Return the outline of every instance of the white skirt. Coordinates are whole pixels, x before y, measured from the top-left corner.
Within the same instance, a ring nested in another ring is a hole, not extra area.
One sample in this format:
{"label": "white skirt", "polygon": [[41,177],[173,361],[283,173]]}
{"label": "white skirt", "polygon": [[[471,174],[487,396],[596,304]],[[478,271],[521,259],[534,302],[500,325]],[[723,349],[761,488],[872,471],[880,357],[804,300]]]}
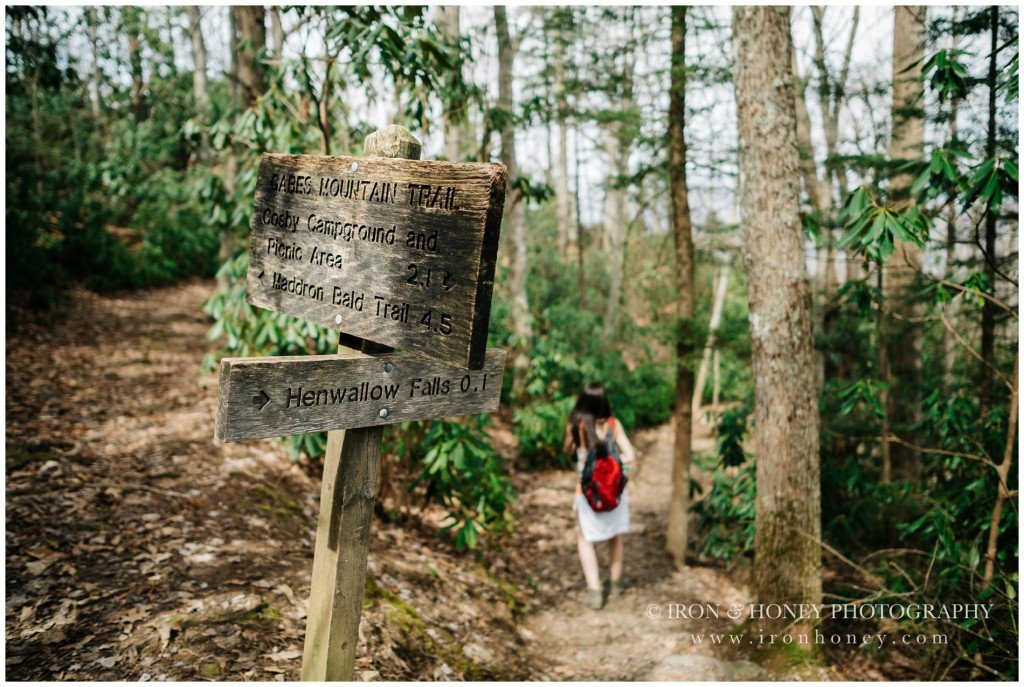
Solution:
{"label": "white skirt", "polygon": [[617,535],[628,533],[630,527],[628,497],[628,488],[623,491],[619,506],[612,510],[598,513],[593,510],[583,494],[576,494],[576,508],[579,526],[585,540],[593,543],[605,541]]}

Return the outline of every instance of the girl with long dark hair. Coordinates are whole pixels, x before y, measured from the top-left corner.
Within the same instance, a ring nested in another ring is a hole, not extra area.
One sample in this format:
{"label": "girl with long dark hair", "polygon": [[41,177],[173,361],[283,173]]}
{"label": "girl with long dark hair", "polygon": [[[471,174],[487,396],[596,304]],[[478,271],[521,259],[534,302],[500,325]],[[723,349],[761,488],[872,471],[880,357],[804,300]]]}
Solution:
{"label": "girl with long dark hair", "polygon": [[[581,484],[578,478],[574,506],[577,516],[577,537],[578,551],[588,589],[586,603],[590,608],[601,609],[604,601],[595,546],[596,542],[609,541],[611,564],[609,587],[609,596],[619,596],[623,593],[622,576],[624,549],[623,535],[629,530],[628,486],[622,494],[618,507],[601,513],[594,511],[583,494]],[[599,382],[588,383],[579,395],[569,417],[564,446],[565,452],[576,456],[578,476],[582,474],[588,451],[594,441],[614,442],[622,461],[624,471],[628,475],[635,460],[635,452],[621,425],[613,416],[605,388]]]}

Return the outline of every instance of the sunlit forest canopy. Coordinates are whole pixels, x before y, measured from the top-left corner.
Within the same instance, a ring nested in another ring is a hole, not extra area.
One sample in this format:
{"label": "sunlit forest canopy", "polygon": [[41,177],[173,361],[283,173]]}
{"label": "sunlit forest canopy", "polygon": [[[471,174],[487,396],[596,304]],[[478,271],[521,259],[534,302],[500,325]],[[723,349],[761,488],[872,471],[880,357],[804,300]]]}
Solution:
{"label": "sunlit forest canopy", "polygon": [[[509,175],[488,342],[509,352],[499,416],[397,425],[386,430],[381,511],[394,519],[433,504],[450,515],[445,533],[461,551],[499,540],[514,528],[515,475],[576,466],[563,452],[568,414],[585,382],[604,382],[617,418],[630,430],[667,425],[715,438],[701,451],[676,442],[686,461],[673,482],[676,560],[751,566],[755,549],[758,462],[771,452],[755,419],[769,379],[754,361],[772,347],[750,280],[758,268],[791,258],[810,297],[792,297],[785,315],[810,320],[812,358],[798,369],[813,381],[814,461],[820,468],[820,490],[793,495],[819,504],[826,596],[857,599],[867,574],[881,596],[922,601],[979,600],[1003,605],[984,633],[958,625],[952,677],[1016,677],[1018,562],[1017,460],[1019,16],[1016,7],[803,6],[788,17],[792,49],[781,86],[792,113],[796,157],[779,172],[751,179],[741,161],[753,149],[737,91],[743,63],[733,8],[637,6],[69,7],[16,6],[6,8],[6,278],[9,331],[34,314],[65,309],[77,289],[110,294],[196,280],[209,284],[206,373],[223,357],[333,354],[338,333],[246,302],[247,246],[260,153],[361,155],[366,135],[389,124],[402,124],[422,142],[422,159],[504,163]],[[750,204],[748,190],[795,198],[795,250],[757,255],[751,218],[777,203]],[[326,448],[325,434],[284,438],[293,459],[315,470]],[[500,453],[498,435],[513,443],[512,458]],[[780,132],[762,125],[760,139]]]}

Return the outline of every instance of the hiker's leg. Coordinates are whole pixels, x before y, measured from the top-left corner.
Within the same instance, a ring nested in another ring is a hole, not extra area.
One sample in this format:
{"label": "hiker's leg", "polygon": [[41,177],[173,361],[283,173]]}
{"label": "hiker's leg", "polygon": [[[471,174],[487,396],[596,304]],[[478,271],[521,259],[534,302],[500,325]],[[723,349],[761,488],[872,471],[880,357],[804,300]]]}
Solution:
{"label": "hiker's leg", "polygon": [[610,548],[611,570],[610,577],[612,581],[617,581],[621,579],[623,570],[624,548],[624,539],[622,535],[616,535],[610,541]]}
{"label": "hiker's leg", "polygon": [[578,545],[578,550],[580,559],[587,584],[590,589],[600,589],[601,587],[597,557],[594,544],[585,540],[581,531],[577,527]]}

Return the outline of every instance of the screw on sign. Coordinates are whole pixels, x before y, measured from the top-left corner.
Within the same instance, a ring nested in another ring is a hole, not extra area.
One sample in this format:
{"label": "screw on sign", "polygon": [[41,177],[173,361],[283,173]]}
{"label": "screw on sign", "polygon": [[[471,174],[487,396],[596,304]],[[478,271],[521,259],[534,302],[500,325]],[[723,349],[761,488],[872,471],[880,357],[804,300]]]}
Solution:
{"label": "screw on sign", "polygon": [[228,441],[328,431],[302,670],[303,680],[352,680],[374,499],[379,471],[382,426],[404,421],[497,411],[506,352],[485,348],[507,171],[501,164],[419,161],[420,143],[403,127],[389,126],[366,137],[363,158],[264,154],[260,165],[250,239],[248,298],[250,303],[339,330],[337,355],[223,359],[221,366],[215,438]]}

